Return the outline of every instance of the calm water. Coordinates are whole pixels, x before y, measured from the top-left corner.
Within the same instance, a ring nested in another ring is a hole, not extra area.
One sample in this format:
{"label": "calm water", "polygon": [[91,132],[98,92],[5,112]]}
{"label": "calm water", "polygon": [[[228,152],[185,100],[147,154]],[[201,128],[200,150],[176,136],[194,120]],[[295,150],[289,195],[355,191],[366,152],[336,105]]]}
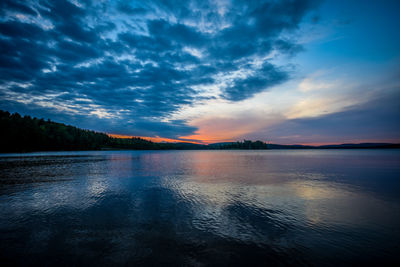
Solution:
{"label": "calm water", "polygon": [[187,265],[191,266],[216,265],[221,266],[244,265],[338,265],[400,263],[400,150],[276,150],[268,151],[129,151],[14,154],[0,155],[0,262],[13,264],[80,265]]}

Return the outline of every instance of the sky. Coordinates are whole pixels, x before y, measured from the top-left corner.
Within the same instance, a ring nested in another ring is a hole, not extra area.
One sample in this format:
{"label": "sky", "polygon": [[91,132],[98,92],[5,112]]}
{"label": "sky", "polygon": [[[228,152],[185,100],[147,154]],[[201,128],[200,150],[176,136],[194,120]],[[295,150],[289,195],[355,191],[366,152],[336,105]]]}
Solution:
{"label": "sky", "polygon": [[283,144],[323,144],[377,142],[400,142],[400,17],[400,1],[283,0],[251,1],[222,0],[154,1],[69,1],[1,0],[0,5],[0,109],[47,119],[118,136],[141,136],[156,141],[187,141],[207,144],[248,139]]}

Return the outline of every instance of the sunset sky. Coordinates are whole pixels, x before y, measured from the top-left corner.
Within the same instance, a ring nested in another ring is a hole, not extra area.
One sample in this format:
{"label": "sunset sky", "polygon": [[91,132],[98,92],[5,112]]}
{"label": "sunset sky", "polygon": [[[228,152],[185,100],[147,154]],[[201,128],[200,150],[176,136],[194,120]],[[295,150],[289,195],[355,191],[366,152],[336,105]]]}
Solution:
{"label": "sunset sky", "polygon": [[189,141],[208,143],[251,139],[283,144],[309,144],[383,142],[400,142],[400,0],[355,1],[334,0],[318,1],[299,0],[267,1],[204,0],[192,1],[29,1],[1,0],[0,5],[0,109],[53,120],[83,128],[119,135],[149,137],[156,141]]}

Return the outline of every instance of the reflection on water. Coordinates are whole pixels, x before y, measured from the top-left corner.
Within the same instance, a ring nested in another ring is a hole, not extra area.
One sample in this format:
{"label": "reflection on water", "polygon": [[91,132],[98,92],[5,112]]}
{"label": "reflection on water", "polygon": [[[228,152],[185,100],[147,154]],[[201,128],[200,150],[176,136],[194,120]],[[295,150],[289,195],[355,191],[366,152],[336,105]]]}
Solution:
{"label": "reflection on water", "polygon": [[119,264],[230,265],[269,264],[316,265],[400,263],[400,150],[305,150],[283,151],[141,151],[42,153],[19,155],[4,154],[0,158],[0,261],[11,264],[104,265]]}

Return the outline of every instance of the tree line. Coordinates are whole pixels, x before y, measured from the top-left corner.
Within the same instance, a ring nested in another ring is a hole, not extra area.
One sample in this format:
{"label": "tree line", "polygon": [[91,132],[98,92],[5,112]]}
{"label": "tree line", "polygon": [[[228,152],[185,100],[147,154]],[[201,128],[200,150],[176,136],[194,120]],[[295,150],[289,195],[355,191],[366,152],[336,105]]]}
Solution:
{"label": "tree line", "polygon": [[211,145],[219,149],[268,149],[269,147],[270,146],[266,143],[261,141],[257,141],[245,140],[241,142],[239,141],[230,143]]}
{"label": "tree line", "polygon": [[16,112],[12,114],[7,111],[0,110],[0,152],[21,152],[40,151],[85,150],[118,149],[138,149],[142,150],[179,149],[266,149],[268,145],[260,141],[253,142],[246,140],[242,142],[228,143],[209,146],[191,143],[157,143],[137,137],[129,138],[114,138],[104,133],[81,129],[76,127],[38,118],[27,116],[22,116]]}

